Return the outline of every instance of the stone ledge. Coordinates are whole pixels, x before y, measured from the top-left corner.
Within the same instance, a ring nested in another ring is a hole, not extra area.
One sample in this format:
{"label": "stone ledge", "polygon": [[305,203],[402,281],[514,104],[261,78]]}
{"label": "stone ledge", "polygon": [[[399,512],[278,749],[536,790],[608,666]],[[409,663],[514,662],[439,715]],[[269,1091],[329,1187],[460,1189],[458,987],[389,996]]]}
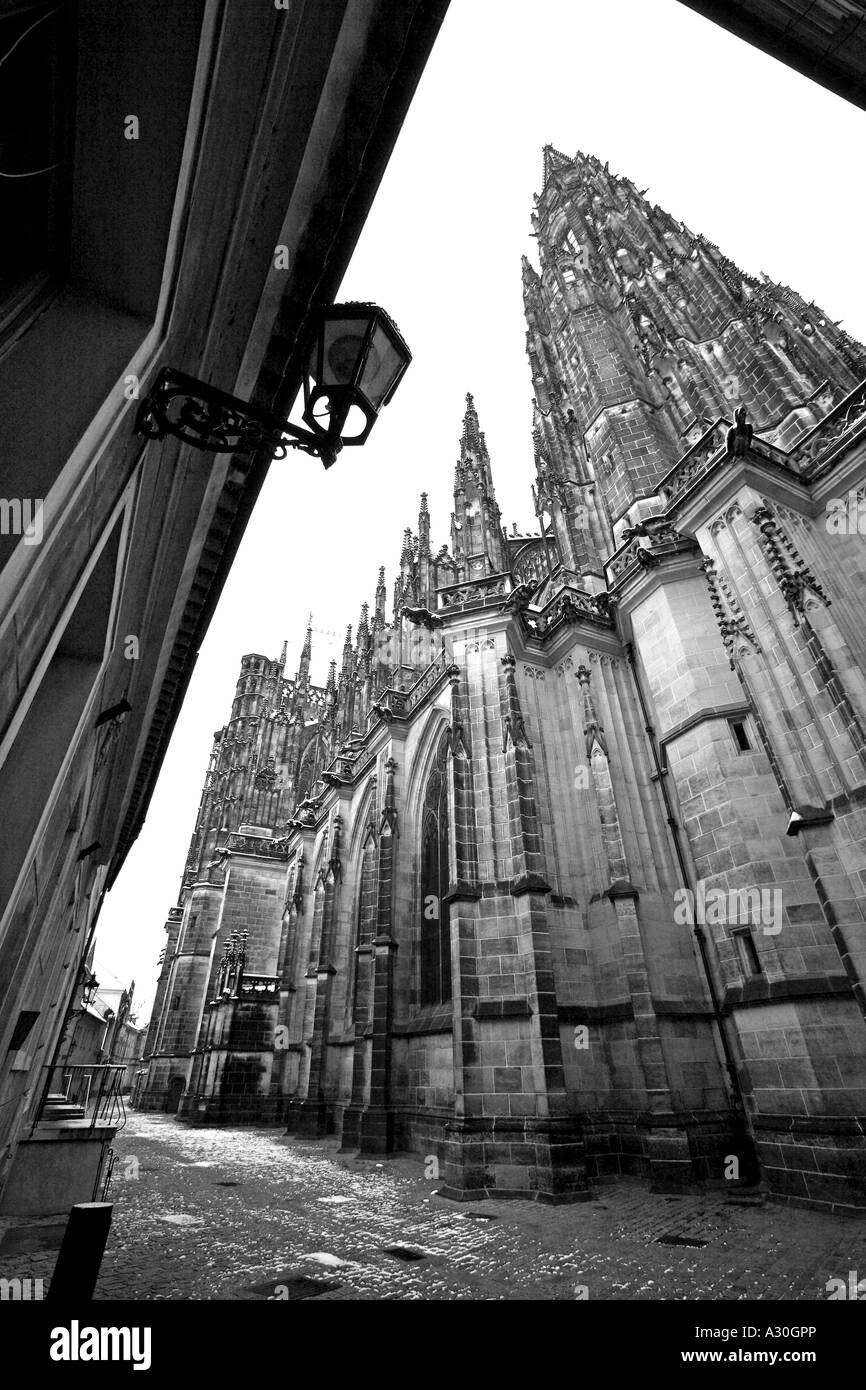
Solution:
{"label": "stone ledge", "polygon": [[634,1011],[632,1002],[629,998],[604,1004],[567,1004],[558,1006],[557,1013],[560,1022],[577,1024],[591,1022],[634,1020]]}
{"label": "stone ledge", "polygon": [[[594,1021],[614,1021],[622,1019],[632,1019],[634,1015],[633,1003],[629,998],[601,1003],[572,1003],[559,1005],[557,1010],[560,1021],[571,1023]],[[712,1005],[706,1001],[684,1001],[651,997],[651,1003],[654,1014],[659,1017],[671,1017],[684,1019],[699,1018],[711,1018],[713,1014]]]}
{"label": "stone ledge", "polygon": [[753,1130],[793,1136],[848,1135],[861,1141],[866,1148],[866,1115],[855,1114],[840,1116],[789,1114],[774,1115],[765,1112],[749,1114],[748,1121]]}
{"label": "stone ledge", "polygon": [[547,894],[551,892],[550,886],[541,875],[534,873],[527,873],[511,881],[508,889],[511,896],[517,897],[528,893]]}
{"label": "stone ledge", "polygon": [[776,1000],[789,1000],[852,994],[851,982],[845,974],[812,974],[776,980],[754,979],[737,986],[730,986],[725,991],[721,1008],[726,1012],[738,1007],[754,1007]]}
{"label": "stone ledge", "polygon": [[451,886],[443,897],[444,902],[474,901],[480,899],[482,895],[481,886],[461,880]]}
{"label": "stone ledge", "polygon": [[470,1016],[480,1019],[500,1019],[516,1017],[531,1017],[534,1011],[528,998],[521,996],[496,999],[476,999],[469,1010]]}
{"label": "stone ledge", "polygon": [[392,1026],[391,1033],[396,1036],[412,1036],[453,1031],[453,1006],[448,1004],[426,1008],[409,1018],[395,1021]]}

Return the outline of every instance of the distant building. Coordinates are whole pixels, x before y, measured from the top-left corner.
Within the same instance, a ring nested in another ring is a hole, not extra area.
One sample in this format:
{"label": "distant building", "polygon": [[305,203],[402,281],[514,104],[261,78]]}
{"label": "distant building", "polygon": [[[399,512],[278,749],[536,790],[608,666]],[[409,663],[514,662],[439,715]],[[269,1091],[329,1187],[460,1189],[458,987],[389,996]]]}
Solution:
{"label": "distant building", "polygon": [[[135,428],[137,410],[163,366],[173,367],[271,411],[288,413],[301,379],[305,335],[319,307],[333,301],[446,8],[448,0],[329,0],[315,5],[264,0],[90,0],[82,6],[44,0],[4,12],[0,24],[4,112],[4,182],[4,254],[0,290],[0,673],[0,804],[4,820],[0,871],[0,1204],[25,1131],[28,1173],[39,1160],[41,1104],[102,899],[139,832],[202,639],[267,469],[271,448],[252,455],[200,453],[175,438],[147,441]],[[45,1201],[66,1201],[46,1186]]]}
{"label": "distant building", "polygon": [[293,676],[282,657],[243,656],[228,724],[216,733],[160,976],[141,1103],[205,1122],[287,1122],[301,1134],[340,1134],[344,1148],[371,1154],[403,1148],[437,1158],[445,1194],[571,1198],[618,1174],[643,1176],[661,1189],[758,1176],[777,1198],[842,1211],[866,1206],[864,963],[866,920],[866,547],[866,350],[791,288],[749,275],[593,157],[569,158],[548,147],[533,219],[541,268],[522,267],[534,405],[536,534],[507,533],[500,521],[491,460],[471,396],[462,422],[449,545],[436,550],[426,500],[403,542],[390,606],[383,575],[323,686],[311,683],[311,632]]}
{"label": "distant building", "polygon": [[143,1056],[147,1030],[136,1023],[133,1007],[135,983],[125,987],[96,961],[92,973],[97,986],[87,1003],[83,998],[75,1001],[58,1053],[58,1072],[69,1066],[126,1065],[127,1070],[122,1080],[121,1090],[129,1091]]}

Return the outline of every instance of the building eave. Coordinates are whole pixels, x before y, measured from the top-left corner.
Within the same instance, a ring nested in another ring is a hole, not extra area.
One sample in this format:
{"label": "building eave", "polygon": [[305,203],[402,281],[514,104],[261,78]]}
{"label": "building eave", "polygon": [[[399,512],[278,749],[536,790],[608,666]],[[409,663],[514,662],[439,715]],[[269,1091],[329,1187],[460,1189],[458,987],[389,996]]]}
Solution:
{"label": "building eave", "polygon": [[[346,43],[355,48],[354,71],[341,105],[330,110],[325,89],[320,116],[332,125],[328,162],[316,183],[293,187],[294,219],[304,228],[293,258],[293,277],[274,307],[266,331],[258,317],[254,332],[268,336],[249,398],[270,409],[288,411],[300,383],[301,369],[297,348],[318,305],[334,300],[450,0],[419,0],[396,11],[386,0],[372,4],[352,4],[343,31]],[[201,646],[253,508],[271,465],[269,456],[263,452],[248,460],[235,456],[205,532],[191,588],[165,659],[163,676],[151,699],[147,724],[109,870],[107,886],[112,886],[143,824]],[[361,160],[356,155],[359,140],[363,147]]]}

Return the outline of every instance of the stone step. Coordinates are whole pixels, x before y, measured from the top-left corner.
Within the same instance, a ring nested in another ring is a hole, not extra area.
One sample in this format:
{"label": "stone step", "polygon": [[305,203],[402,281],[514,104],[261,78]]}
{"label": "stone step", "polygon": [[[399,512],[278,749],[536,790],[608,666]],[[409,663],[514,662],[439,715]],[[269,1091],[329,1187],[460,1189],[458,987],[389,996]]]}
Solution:
{"label": "stone step", "polygon": [[81,1119],[85,1117],[85,1110],[83,1106],[67,1103],[62,1099],[55,1102],[48,1101],[43,1108],[40,1119],[56,1121],[60,1120]]}

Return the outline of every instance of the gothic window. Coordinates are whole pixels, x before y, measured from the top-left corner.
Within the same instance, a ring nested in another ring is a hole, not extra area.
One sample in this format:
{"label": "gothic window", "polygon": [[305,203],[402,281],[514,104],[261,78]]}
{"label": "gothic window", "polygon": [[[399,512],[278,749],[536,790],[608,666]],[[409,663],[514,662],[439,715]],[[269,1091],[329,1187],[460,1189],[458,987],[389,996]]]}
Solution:
{"label": "gothic window", "polygon": [[316,771],[319,741],[318,736],[314,736],[307,745],[301,758],[295,789],[296,804],[298,804],[308,796],[311,791]]}
{"label": "gothic window", "polygon": [[[376,845],[372,835],[367,841],[361,859],[355,933],[355,948],[369,947],[376,936],[377,903]],[[361,968],[362,958],[355,951],[352,956],[350,967],[353,973],[349,997],[353,1002],[353,1012],[363,1014],[368,1002],[367,995],[369,990],[370,976]]]}
{"label": "gothic window", "polygon": [[358,903],[356,942],[357,946],[370,945],[376,933],[376,845],[371,837],[367,843],[363,853],[360,874],[360,887]]}
{"label": "gothic window", "polygon": [[449,831],[446,762],[448,736],[445,732],[440,742],[435,762],[428,781],[421,818],[420,929],[420,977],[419,1000],[422,1006],[444,1002],[451,997],[451,972],[449,906],[446,900],[448,885],[448,845]]}
{"label": "gothic window", "polygon": [[581,246],[572,228],[569,228],[565,236],[564,242],[564,246],[567,251],[570,251],[577,256],[581,253]]}

